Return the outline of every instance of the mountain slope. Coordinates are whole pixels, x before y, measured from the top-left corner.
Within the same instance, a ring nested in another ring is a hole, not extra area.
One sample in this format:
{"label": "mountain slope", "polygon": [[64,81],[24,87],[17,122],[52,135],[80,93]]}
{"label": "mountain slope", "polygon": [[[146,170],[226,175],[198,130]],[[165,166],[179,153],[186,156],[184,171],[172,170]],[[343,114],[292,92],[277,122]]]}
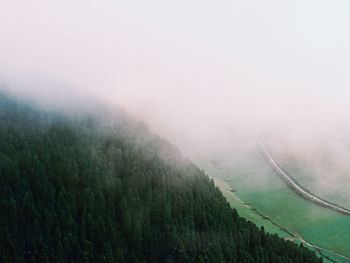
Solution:
{"label": "mountain slope", "polygon": [[167,142],[149,132],[145,126],[120,115],[116,121],[87,115],[70,117],[55,113],[49,113],[0,93],[0,222],[0,262],[319,262],[313,252],[265,232],[239,216],[235,210],[230,208],[226,200],[208,177]]}

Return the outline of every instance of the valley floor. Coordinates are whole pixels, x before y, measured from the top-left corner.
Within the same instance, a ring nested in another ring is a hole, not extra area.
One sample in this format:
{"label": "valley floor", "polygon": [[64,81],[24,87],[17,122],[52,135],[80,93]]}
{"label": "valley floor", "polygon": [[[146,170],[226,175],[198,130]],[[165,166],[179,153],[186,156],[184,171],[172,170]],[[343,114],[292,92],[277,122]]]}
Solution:
{"label": "valley floor", "polygon": [[222,192],[232,207],[238,210],[239,214],[248,220],[253,222],[260,227],[264,227],[267,232],[278,235],[283,238],[297,243],[302,243],[308,247],[314,250],[323,258],[325,262],[350,262],[350,258],[332,251],[322,248],[310,243],[302,238],[298,233],[293,233],[283,226],[278,224],[272,220],[267,216],[263,214],[257,210],[248,203],[239,198],[236,194],[234,190],[230,188],[227,182],[217,178],[213,178],[215,184]]}
{"label": "valley floor", "polygon": [[197,163],[213,178],[216,185],[223,193],[232,207],[236,208],[241,216],[251,221],[260,227],[263,226],[265,231],[293,241],[297,243],[301,242],[305,245],[315,250],[318,254],[323,256],[325,262],[350,262],[350,222],[350,217],[315,204],[305,199],[293,192],[273,170],[269,164],[265,161],[257,146],[256,151],[249,156],[245,158],[239,163],[233,163],[227,158],[228,154],[222,155],[221,159],[216,155],[217,159],[196,158]]}

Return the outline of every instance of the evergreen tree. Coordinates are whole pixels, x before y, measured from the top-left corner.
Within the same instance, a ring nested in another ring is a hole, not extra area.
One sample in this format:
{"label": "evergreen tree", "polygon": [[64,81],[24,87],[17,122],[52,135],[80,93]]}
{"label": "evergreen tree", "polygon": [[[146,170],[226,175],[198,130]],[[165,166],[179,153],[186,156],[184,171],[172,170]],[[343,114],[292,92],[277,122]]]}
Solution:
{"label": "evergreen tree", "polygon": [[4,94],[0,95],[0,262],[198,262],[320,262],[314,252],[268,233],[242,218],[230,206],[211,180],[191,162],[181,156],[178,150],[164,140],[150,133],[146,127],[121,114],[115,122],[108,122],[101,117],[89,116],[68,117],[58,113],[50,113],[40,110],[35,106],[15,101]]}

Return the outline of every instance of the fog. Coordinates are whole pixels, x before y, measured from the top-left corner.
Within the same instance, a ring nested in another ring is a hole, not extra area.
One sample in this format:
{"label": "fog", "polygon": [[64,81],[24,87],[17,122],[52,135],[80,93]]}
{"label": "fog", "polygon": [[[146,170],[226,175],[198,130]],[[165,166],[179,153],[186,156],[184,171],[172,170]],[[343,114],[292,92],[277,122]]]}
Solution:
{"label": "fog", "polygon": [[[284,148],[299,144],[297,154],[311,156],[320,143],[330,136],[348,140],[350,84],[350,36],[348,32],[350,3],[346,1],[198,1],[82,1],[13,1],[0,1],[0,78],[2,87],[35,99],[47,105],[84,105],[102,101],[107,104],[121,106],[132,115],[150,125],[153,130],[179,146],[186,154],[191,155],[204,149],[209,152],[217,152],[232,145],[238,149],[244,148],[246,140],[257,134],[269,135],[269,144]],[[333,160],[348,160],[341,143],[332,145],[331,155]],[[294,144],[271,139],[282,135]],[[302,146],[305,141],[313,150],[308,151]]]}

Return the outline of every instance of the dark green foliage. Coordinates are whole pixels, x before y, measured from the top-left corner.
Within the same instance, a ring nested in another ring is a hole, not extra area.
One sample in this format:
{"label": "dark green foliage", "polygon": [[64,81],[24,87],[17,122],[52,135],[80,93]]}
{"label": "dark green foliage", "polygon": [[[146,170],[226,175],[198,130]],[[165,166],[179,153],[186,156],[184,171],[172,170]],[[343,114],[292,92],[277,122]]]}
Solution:
{"label": "dark green foliage", "polygon": [[237,215],[236,210],[232,209],[210,179],[192,163],[182,157],[173,146],[153,135],[144,126],[122,117],[116,123],[107,125],[90,117],[70,118],[42,112],[32,107],[17,103],[0,94],[0,262],[211,262],[319,262],[313,252],[265,232]]}

